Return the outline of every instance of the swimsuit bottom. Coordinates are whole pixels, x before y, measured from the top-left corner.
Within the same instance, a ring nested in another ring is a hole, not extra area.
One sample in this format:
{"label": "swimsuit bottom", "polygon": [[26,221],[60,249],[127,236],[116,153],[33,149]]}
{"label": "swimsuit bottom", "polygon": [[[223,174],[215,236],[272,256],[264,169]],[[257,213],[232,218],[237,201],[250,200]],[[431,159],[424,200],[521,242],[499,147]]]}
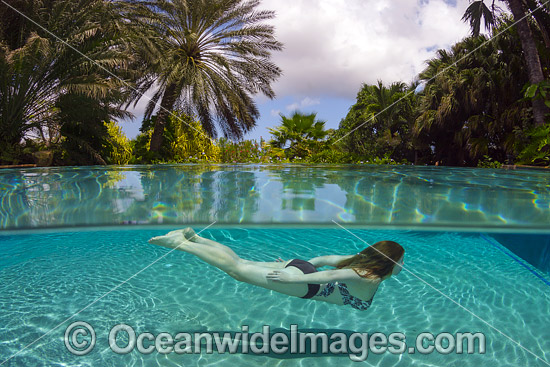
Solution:
{"label": "swimsuit bottom", "polygon": [[[294,259],[289,262],[285,268],[291,266],[295,267],[301,270],[305,274],[317,272],[317,269],[310,263],[306,261],[298,259]],[[308,291],[306,295],[300,298],[308,299],[313,297],[319,292],[320,288],[320,284],[308,284]]]}

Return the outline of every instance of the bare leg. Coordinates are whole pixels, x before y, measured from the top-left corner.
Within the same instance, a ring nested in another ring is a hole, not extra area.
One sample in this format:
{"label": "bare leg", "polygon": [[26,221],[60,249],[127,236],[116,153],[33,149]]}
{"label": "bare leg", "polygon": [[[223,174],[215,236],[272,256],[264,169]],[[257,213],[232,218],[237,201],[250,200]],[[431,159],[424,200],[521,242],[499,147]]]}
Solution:
{"label": "bare leg", "polygon": [[154,237],[149,240],[149,243],[183,251],[190,253],[198,257],[204,261],[224,271],[233,277],[237,276],[236,271],[241,259],[235,252],[228,247],[220,244],[216,246],[210,245],[205,245],[202,240],[207,240],[194,233],[192,229],[186,228],[187,229],[172,231],[163,236]]}
{"label": "bare leg", "polygon": [[[218,268],[237,280],[269,289],[285,294],[300,297],[307,293],[307,285],[303,284],[295,284],[275,282],[266,279],[267,274],[272,271],[273,267],[282,268],[286,262],[273,262],[267,263],[243,260],[232,250],[228,247],[211,240],[205,239],[195,234],[190,228],[186,229],[173,231],[163,236],[154,237],[149,240],[149,243],[187,252],[196,256],[207,263]],[[289,267],[285,271],[301,273],[297,268]]]}
{"label": "bare leg", "polygon": [[198,236],[193,230],[192,228],[188,227],[182,230],[185,237],[193,242],[217,248],[225,252],[230,256],[234,257],[238,257],[240,261],[246,264],[278,269],[285,268],[290,261],[283,261],[265,262],[246,260],[241,258],[229,247],[212,240]]}
{"label": "bare leg", "polygon": [[192,228],[188,227],[184,229],[183,228],[182,232],[185,238],[190,241],[194,243],[200,244],[214,248],[225,252],[228,256],[245,261],[238,256],[232,249],[225,245],[221,244],[217,242],[197,235]]}

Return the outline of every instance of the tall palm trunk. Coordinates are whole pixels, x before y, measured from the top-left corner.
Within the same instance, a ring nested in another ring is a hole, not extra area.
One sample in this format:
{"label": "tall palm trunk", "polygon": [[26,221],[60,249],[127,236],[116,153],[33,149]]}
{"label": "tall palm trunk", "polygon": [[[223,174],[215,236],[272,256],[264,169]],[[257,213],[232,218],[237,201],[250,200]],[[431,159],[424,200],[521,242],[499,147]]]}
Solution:
{"label": "tall palm trunk", "polygon": [[154,127],[154,130],[151,138],[150,147],[150,152],[159,152],[162,145],[164,136],[163,137],[164,130],[170,114],[174,106],[177,97],[176,93],[176,84],[172,83],[167,86],[162,98],[161,105],[159,112],[158,112]]}
{"label": "tall palm trunk", "polygon": [[540,31],[544,41],[546,48],[550,49],[550,34],[547,29],[546,24],[550,24],[550,17],[548,13],[542,8],[538,8],[538,3],[534,0],[527,0],[526,4],[529,10],[533,12],[533,16],[538,26],[538,30]]}
{"label": "tall palm trunk", "polygon": [[[527,65],[527,69],[530,83],[534,84],[542,82],[544,80],[544,76],[538,52],[534,38],[527,19],[526,17],[517,23],[517,29]],[[545,114],[548,112],[543,100],[539,99],[533,99],[532,104],[535,123],[538,125],[543,125],[545,121]],[[526,13],[523,7],[522,0],[508,0],[509,6],[515,20],[518,20],[524,17]]]}

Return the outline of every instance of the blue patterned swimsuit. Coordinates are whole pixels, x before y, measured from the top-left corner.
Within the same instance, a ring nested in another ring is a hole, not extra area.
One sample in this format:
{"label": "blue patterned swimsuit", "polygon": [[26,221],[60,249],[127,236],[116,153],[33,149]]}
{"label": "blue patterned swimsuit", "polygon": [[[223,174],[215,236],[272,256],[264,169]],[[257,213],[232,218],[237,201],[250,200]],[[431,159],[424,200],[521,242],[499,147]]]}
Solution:
{"label": "blue patterned swimsuit", "polygon": [[[353,308],[360,310],[367,310],[372,303],[374,295],[368,301],[364,301],[350,294],[345,283],[338,283],[338,288],[343,300],[344,305],[349,305]],[[317,294],[319,296],[327,297],[334,292],[335,287],[335,283],[328,283],[322,291]]]}

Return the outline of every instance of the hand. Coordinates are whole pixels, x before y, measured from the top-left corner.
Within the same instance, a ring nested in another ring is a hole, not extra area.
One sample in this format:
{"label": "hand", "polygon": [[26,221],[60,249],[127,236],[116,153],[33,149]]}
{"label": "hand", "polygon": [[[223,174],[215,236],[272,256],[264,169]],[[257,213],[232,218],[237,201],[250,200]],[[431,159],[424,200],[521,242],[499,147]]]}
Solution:
{"label": "hand", "polygon": [[280,257],[276,259],[276,262],[285,262],[285,260],[284,260]]}
{"label": "hand", "polygon": [[280,270],[275,270],[267,274],[266,279],[283,283],[290,283],[295,280],[295,276],[284,271]]}

